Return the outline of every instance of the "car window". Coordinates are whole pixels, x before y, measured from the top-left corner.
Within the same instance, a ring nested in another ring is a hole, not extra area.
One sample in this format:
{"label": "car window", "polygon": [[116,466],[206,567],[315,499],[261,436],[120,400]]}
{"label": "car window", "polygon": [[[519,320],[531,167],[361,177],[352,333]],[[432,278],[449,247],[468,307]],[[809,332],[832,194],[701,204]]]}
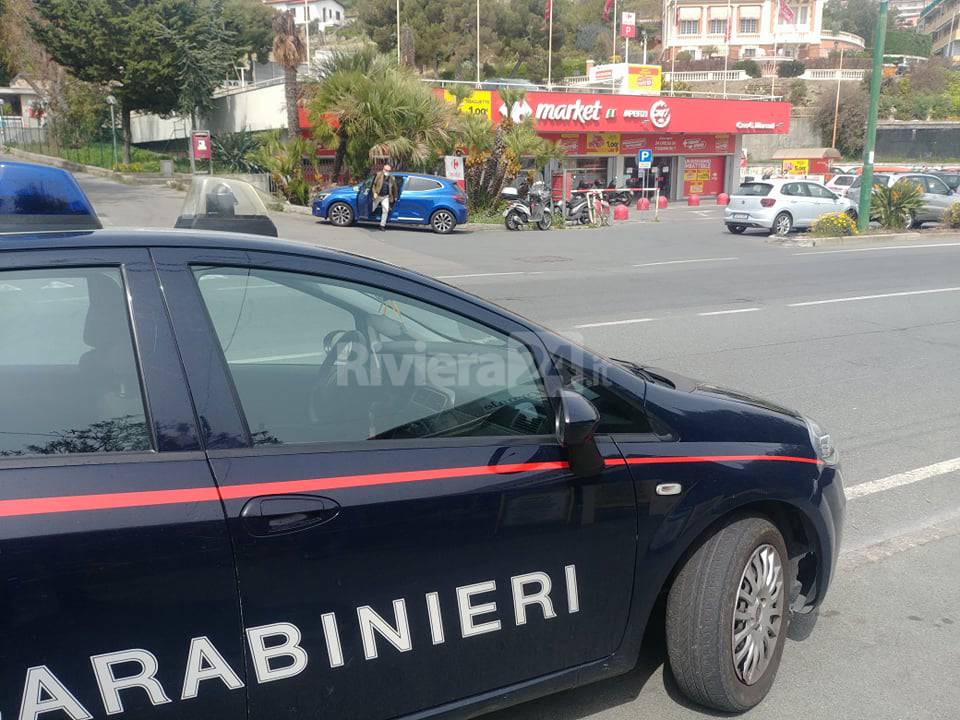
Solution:
{"label": "car window", "polygon": [[789,183],[784,185],[781,191],[782,194],[787,196],[802,197],[810,196],[806,189],[807,183]]}
{"label": "car window", "polygon": [[814,183],[803,183],[809,195],[816,198],[833,200],[836,199],[836,195],[825,188]]}
{"label": "car window", "polygon": [[735,194],[749,196],[764,196],[768,195],[772,188],[772,185],[765,183],[752,182],[742,184]]}
{"label": "car window", "polygon": [[949,187],[939,178],[931,176],[925,176],[924,180],[927,192],[940,195],[949,195]]}
{"label": "car window", "polygon": [[838,186],[848,186],[852,184],[854,180],[854,178],[850,176],[838,176],[833,179],[834,184]]}
{"label": "car window", "polygon": [[554,433],[554,414],[531,355],[521,342],[450,311],[379,288],[284,271],[197,266],[194,270],[255,445],[455,437],[545,435]]}
{"label": "car window", "polygon": [[436,190],[442,187],[439,182],[427,178],[417,177],[410,177],[405,187],[405,190],[410,191],[423,191]]}
{"label": "car window", "polygon": [[120,271],[114,268],[57,269],[0,271],[0,411],[0,457],[7,456],[136,451],[149,450],[151,445]]}

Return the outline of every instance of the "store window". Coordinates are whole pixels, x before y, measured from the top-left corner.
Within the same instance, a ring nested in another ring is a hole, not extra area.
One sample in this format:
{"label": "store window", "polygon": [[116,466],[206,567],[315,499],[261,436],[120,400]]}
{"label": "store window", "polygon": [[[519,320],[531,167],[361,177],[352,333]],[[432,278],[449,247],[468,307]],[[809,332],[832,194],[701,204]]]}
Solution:
{"label": "store window", "polygon": [[759,19],[755,18],[741,18],[739,25],[739,33],[744,34],[757,34],[759,30]]}
{"label": "store window", "polygon": [[699,34],[699,20],[680,20],[679,33],[682,35],[695,35]]}

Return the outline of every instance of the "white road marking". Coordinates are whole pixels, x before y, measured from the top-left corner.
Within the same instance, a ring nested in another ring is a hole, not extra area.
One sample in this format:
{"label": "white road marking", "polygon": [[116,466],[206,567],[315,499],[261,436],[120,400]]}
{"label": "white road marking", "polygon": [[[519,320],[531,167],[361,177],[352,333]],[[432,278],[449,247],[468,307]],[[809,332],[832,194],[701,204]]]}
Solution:
{"label": "white road marking", "polygon": [[854,301],[867,300],[920,295],[953,292],[960,291],[960,287],[947,287],[944,288],[910,291],[859,296],[810,301],[789,304],[788,307],[801,307]]}
{"label": "white road marking", "polygon": [[632,319],[591,323],[576,325],[574,327],[575,329],[601,327],[623,325],[650,322],[656,319],[654,318],[638,318],[636,319]]}
{"label": "white road marking", "polygon": [[924,480],[960,470],[960,458],[955,458],[872,481],[859,484],[846,489],[846,496],[848,500],[862,497],[916,483]]}
{"label": "white road marking", "polygon": [[756,307],[749,308],[746,308],[705,312],[698,313],[698,316],[704,317],[721,315],[745,313],[758,311],[762,308]]}
{"label": "white road marking", "polygon": [[501,276],[522,275],[527,273],[521,271],[514,272],[502,272],[484,273],[468,274],[452,275],[436,276],[437,279],[461,279],[466,278],[489,277]]}
{"label": "white road marking", "polygon": [[728,261],[734,261],[740,259],[736,257],[715,257],[713,258],[687,259],[655,262],[640,264],[635,264],[634,267],[647,267],[668,265],[694,263]]}
{"label": "white road marking", "polygon": [[855,248],[835,250],[800,252],[792,253],[796,256],[847,253],[853,253],[897,250],[931,248],[954,247],[960,247],[960,242],[952,242],[950,243],[935,243],[910,245],[888,246],[861,248]]}

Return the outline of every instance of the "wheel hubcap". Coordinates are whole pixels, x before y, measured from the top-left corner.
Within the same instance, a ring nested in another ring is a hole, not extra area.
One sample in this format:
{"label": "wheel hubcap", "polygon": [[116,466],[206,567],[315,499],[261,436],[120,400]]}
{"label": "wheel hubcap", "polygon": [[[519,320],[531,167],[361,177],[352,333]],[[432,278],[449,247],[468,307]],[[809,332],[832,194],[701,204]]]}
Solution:
{"label": "wheel hubcap", "polygon": [[343,225],[347,223],[349,219],[349,213],[343,206],[336,206],[331,211],[331,216],[334,223],[338,225]]}
{"label": "wheel hubcap", "polygon": [[778,221],[778,234],[785,234],[789,231],[790,227],[790,221],[785,216]]}
{"label": "wheel hubcap", "polygon": [[447,232],[451,229],[452,223],[452,217],[447,213],[443,212],[437,214],[434,219],[434,225],[435,229],[441,232]]}
{"label": "wheel hubcap", "polygon": [[732,649],[734,665],[738,676],[746,685],[752,685],[760,680],[770,663],[777,645],[781,628],[784,598],[783,568],[779,553],[772,545],[764,544],[756,549],[747,563],[742,575],[735,604],[732,632]]}

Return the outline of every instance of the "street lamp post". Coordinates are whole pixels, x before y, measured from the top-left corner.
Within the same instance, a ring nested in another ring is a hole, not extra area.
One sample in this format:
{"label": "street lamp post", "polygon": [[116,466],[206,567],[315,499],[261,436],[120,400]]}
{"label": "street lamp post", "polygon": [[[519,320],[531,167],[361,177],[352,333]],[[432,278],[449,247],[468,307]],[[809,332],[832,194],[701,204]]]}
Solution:
{"label": "street lamp post", "polygon": [[875,141],[880,89],[882,78],[885,31],[887,24],[888,0],[881,0],[875,33],[870,88],[870,100],[863,156],[863,164],[858,211],[858,228],[862,233],[868,229],[870,218]]}
{"label": "street lamp post", "polygon": [[116,137],[115,114],[115,106],[117,102],[116,98],[112,95],[108,95],[106,101],[110,108],[111,122],[112,146],[113,167],[116,168],[118,161]]}

